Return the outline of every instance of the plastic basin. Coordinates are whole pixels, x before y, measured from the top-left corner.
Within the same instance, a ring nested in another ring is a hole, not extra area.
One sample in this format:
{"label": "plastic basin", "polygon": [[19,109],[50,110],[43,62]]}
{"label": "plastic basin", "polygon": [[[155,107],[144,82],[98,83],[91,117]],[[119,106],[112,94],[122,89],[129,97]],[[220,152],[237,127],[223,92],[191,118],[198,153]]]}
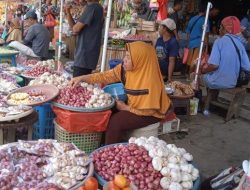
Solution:
{"label": "plastic basin", "polygon": [[123,61],[122,59],[113,59],[109,61],[110,70],[111,69],[112,69],[116,66],[124,62]]}
{"label": "plastic basin", "polygon": [[[104,180],[96,171],[94,171],[94,175],[98,181],[101,186],[103,186],[109,181]],[[200,188],[201,182],[201,178],[200,176],[193,182],[193,186],[192,190],[199,190]],[[92,152],[91,155],[99,151],[100,151],[105,148],[116,145],[123,144],[129,144],[127,143],[119,143],[115,144],[112,144],[101,147]],[[192,163],[194,166],[195,167],[197,168],[195,163]]]}
{"label": "plastic basin", "polygon": [[122,83],[114,83],[116,84],[111,84],[106,86],[103,88],[104,92],[111,94],[114,99],[118,99],[125,102],[126,100],[127,102],[127,95],[125,94],[124,87]]}

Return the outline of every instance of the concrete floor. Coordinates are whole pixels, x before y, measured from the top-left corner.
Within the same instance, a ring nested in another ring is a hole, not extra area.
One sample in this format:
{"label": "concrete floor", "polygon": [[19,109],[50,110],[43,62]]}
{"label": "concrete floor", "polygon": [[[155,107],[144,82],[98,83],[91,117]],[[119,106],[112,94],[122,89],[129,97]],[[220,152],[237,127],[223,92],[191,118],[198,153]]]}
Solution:
{"label": "concrete floor", "polygon": [[211,176],[216,174],[220,171],[230,166],[237,166],[241,165],[242,161],[250,158],[250,127],[249,122],[239,119],[232,120],[226,123],[225,122],[222,117],[221,117],[216,114],[212,114],[208,116],[203,116],[201,113],[196,116],[192,116],[191,121],[181,121],[181,129],[185,128],[188,129],[188,134],[182,139],[178,139],[176,134],[166,135],[161,136],[162,139],[166,140],[167,143],[173,143],[180,147],[184,148],[194,156],[194,161],[197,165],[201,173],[203,180]]}

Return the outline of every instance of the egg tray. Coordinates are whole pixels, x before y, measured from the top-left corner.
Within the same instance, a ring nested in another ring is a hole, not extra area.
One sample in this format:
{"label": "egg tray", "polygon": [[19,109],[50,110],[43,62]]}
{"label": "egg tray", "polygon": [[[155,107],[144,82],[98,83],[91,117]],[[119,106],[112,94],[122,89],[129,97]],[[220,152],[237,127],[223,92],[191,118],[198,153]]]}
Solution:
{"label": "egg tray", "polygon": [[114,108],[115,102],[115,101],[112,97],[112,101],[111,104],[103,107],[95,108],[91,108],[79,107],[75,107],[62,104],[56,102],[52,102],[52,105],[59,108],[71,111],[80,112],[99,112],[108,110],[112,108],[113,106]]}

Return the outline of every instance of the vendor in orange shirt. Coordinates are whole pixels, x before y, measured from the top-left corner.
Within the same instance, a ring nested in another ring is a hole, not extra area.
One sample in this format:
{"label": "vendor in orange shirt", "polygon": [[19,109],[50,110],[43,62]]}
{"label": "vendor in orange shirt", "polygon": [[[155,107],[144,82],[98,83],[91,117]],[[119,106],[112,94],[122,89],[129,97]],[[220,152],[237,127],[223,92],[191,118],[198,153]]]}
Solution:
{"label": "vendor in orange shirt", "polygon": [[125,91],[128,96],[128,104],[118,100],[116,102],[116,107],[119,111],[111,116],[106,133],[105,143],[110,144],[120,142],[122,141],[122,137],[126,131],[142,128],[158,122],[165,117],[165,115],[170,107],[170,100],[166,94],[164,85],[154,47],[143,42],[134,42],[126,45],[126,54],[123,65],[120,64],[113,69],[102,73],[98,73],[76,77],[71,80],[71,86],[75,86],[83,81],[89,83],[101,83],[108,84],[122,81]]}

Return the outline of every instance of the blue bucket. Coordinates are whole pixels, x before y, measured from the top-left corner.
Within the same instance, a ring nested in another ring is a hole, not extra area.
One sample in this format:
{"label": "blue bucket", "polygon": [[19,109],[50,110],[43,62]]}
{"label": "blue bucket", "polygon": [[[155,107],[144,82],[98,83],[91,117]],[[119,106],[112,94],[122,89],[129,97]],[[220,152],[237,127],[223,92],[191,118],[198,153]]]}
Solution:
{"label": "blue bucket", "polygon": [[104,92],[111,94],[114,99],[118,99],[125,102],[126,100],[127,102],[127,95],[125,94],[124,87],[122,83],[114,83],[116,84],[111,84],[106,86],[103,88]]}
{"label": "blue bucket", "polygon": [[110,70],[111,69],[112,69],[116,66],[124,62],[123,61],[122,59],[113,59],[109,61]]}

